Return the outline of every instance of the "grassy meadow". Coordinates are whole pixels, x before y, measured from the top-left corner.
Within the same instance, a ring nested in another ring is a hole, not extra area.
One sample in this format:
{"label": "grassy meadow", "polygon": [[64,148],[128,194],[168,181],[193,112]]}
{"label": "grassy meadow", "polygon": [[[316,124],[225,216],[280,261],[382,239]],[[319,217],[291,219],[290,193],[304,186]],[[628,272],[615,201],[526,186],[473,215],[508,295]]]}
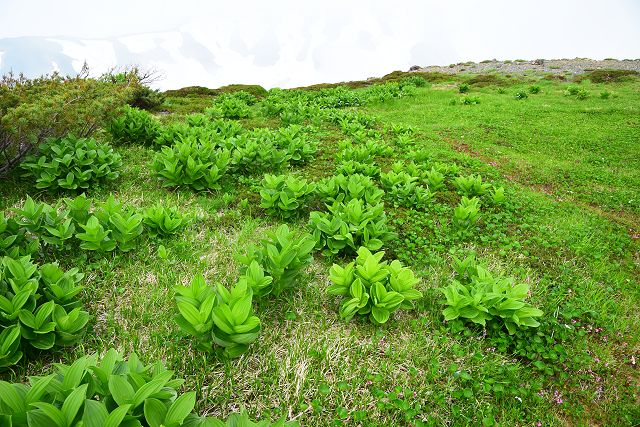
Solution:
{"label": "grassy meadow", "polygon": [[[325,256],[317,250],[291,290],[253,300],[253,310],[263,324],[258,338],[241,357],[229,359],[197,349],[195,341],[176,324],[175,285],[187,285],[197,273],[209,283],[235,284],[242,270],[238,257],[284,222],[298,235],[309,231],[309,212],[326,210],[320,200],[313,197],[288,219],[270,215],[261,206],[262,171],[223,178],[221,190],[195,191],[187,187],[163,187],[151,165],[158,148],[133,144],[113,145],[124,161],[118,178],[85,191],[97,202],[113,198],[139,210],[161,203],[193,219],[183,231],[170,237],[140,236],[134,250],[99,253],[76,246],[43,251],[44,262],[57,261],[63,269],[77,268],[85,274],[81,299],[91,317],[85,337],[75,347],[27,354],[18,364],[0,373],[0,380],[17,381],[48,372],[54,362],[71,363],[78,357],[115,348],[126,354],[134,352],[145,362],[161,361],[185,382],[182,389],[196,391],[198,413],[222,417],[244,407],[252,417],[295,420],[304,426],[479,425],[551,426],[556,425],[637,425],[640,421],[640,315],[640,80],[633,78],[611,83],[572,83],[530,75],[485,85],[472,83],[463,94],[459,86],[471,76],[455,75],[419,86],[402,96],[332,110],[353,112],[368,119],[365,138],[321,114],[301,119],[264,114],[264,100],[248,107],[251,116],[236,120],[246,130],[279,128],[299,119],[307,138],[319,144],[313,160],[272,173],[290,173],[314,183],[335,174],[342,150],[372,141],[385,148],[373,160],[382,172],[408,170],[409,166],[443,171],[445,185],[420,206],[397,202],[388,190],[383,199],[388,224],[396,235],[381,246],[387,260],[398,259],[421,279],[416,287],[422,294],[411,310],[397,310],[384,325],[375,325],[362,315],[345,322],[339,315],[340,298],[327,294],[331,264],[346,265],[354,255]],[[513,335],[502,327],[444,320],[443,289],[455,278],[454,261],[472,255],[494,275],[529,285],[526,301],[543,312],[539,327],[522,327]],[[493,204],[489,195],[481,196],[479,218],[462,229],[452,221],[461,198],[454,183],[457,176],[479,175],[495,189],[504,187],[504,200]],[[8,217],[27,197],[52,204],[79,192],[46,192],[16,171],[0,183],[0,208]],[[165,125],[176,124],[212,105],[212,96],[175,94],[164,100],[167,113],[155,115]],[[111,139],[106,130],[98,138]]]}

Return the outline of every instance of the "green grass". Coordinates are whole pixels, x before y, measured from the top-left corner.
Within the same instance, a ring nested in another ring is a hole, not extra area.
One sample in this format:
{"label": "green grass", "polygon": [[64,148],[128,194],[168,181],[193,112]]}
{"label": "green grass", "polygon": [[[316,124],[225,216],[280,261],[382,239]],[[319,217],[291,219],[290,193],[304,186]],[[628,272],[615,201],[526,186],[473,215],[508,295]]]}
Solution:
{"label": "green grass", "polygon": [[[636,81],[604,85],[581,83],[591,95],[586,101],[564,96],[565,84],[540,79],[541,92],[519,101],[513,95],[530,84],[507,85],[501,95],[493,85],[469,91],[481,101],[478,105],[450,105],[451,99],[460,97],[456,85],[437,84],[417,91],[416,96],[370,105],[360,110],[378,117],[380,125],[407,124],[417,129],[411,149],[396,147],[393,157],[377,159],[384,166],[417,153],[432,162],[458,163],[462,174],[478,173],[491,183],[506,186],[509,203],[502,209],[484,208],[481,222],[471,235],[455,236],[447,223],[458,200],[448,177],[448,188],[422,213],[387,205],[386,211],[399,236],[384,249],[411,267],[422,279],[417,288],[425,295],[413,311],[400,311],[386,324],[377,328],[364,319],[342,322],[337,314],[338,300],[327,295],[329,261],[318,254],[295,290],[257,302],[255,309],[264,326],[259,338],[242,357],[228,362],[199,352],[172,320],[176,313],[172,287],[202,273],[209,283],[234,284],[240,268],[234,257],[279,224],[261,211],[254,187],[262,176],[251,177],[248,184],[229,182],[221,193],[162,190],[149,165],[154,151],[137,147],[118,147],[126,167],[118,180],[89,193],[100,201],[114,193],[119,201],[142,208],[160,201],[198,219],[179,236],[158,240],[143,238],[136,251],[103,257],[80,251],[48,254],[66,268],[76,266],[86,273],[83,301],[94,318],[83,344],[69,350],[31,355],[0,378],[13,381],[45,372],[53,361],[69,363],[85,352],[102,352],[110,347],[137,352],[144,361],[160,360],[186,380],[185,389],[198,391],[198,410],[211,415],[226,415],[244,405],[252,415],[295,418],[305,425],[414,425],[420,419],[427,425],[598,425],[632,425],[640,421],[637,360],[639,347],[638,234],[640,227],[640,131],[639,126],[640,84]],[[452,280],[451,259],[475,251],[494,273],[506,274],[531,285],[530,303],[574,328],[562,343],[569,356],[553,375],[544,374],[525,359],[496,349],[496,343],[479,328],[461,328],[443,322],[440,288]],[[315,180],[333,173],[338,142],[345,137],[336,126],[327,124],[318,130],[320,146],[316,161],[299,170],[304,177]],[[58,198],[38,191],[16,175],[0,183],[0,210],[21,205],[26,194],[52,202]],[[181,114],[203,109],[210,98],[171,98],[166,109]],[[273,120],[262,119],[254,106],[254,118],[244,121],[245,127],[278,126]],[[618,96],[604,100],[597,96],[605,87]],[[290,224],[297,229],[305,229],[306,215]],[[156,256],[160,243],[168,249],[168,259]],[[252,202],[246,210],[236,203],[245,197]],[[393,137],[387,133],[384,138],[393,145]]]}

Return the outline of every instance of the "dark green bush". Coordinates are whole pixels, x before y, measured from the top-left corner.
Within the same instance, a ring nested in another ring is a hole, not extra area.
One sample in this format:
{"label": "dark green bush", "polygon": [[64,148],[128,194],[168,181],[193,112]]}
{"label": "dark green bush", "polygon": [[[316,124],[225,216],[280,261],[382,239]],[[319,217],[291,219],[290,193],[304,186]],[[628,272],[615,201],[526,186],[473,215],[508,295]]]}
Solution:
{"label": "dark green bush", "polygon": [[158,90],[155,90],[143,85],[141,85],[134,90],[130,100],[129,99],[128,105],[143,110],[156,110],[164,103],[166,96]]}
{"label": "dark green bush", "polygon": [[109,144],[99,142],[92,138],[78,138],[72,135],[62,138],[50,138],[40,145],[36,153],[27,157],[20,166],[27,171],[24,176],[34,178],[37,188],[53,190],[64,189],[70,190],[85,189],[96,183],[117,178],[119,174],[118,169],[123,165],[120,155],[115,152]]}
{"label": "dark green bush", "polygon": [[578,83],[584,80],[589,80],[594,83],[608,83],[622,81],[630,79],[639,75],[638,71],[633,70],[613,69],[601,69],[597,70],[593,70],[577,76],[573,80]]}
{"label": "dark green bush", "polygon": [[108,129],[113,138],[114,142],[127,144],[148,145],[153,144],[160,131],[160,123],[148,112],[132,107],[126,106],[121,116],[114,119],[110,124]]}
{"label": "dark green bush", "polygon": [[113,82],[102,79],[87,78],[88,70],[84,69],[80,75],[73,77],[63,77],[57,74],[29,80],[21,76],[6,75],[0,78],[0,175],[5,173],[15,166],[36,147],[48,137],[63,137],[71,133],[81,138],[90,136],[98,129],[109,123],[122,106],[126,104],[139,83],[138,77],[132,72],[125,74],[123,79]]}

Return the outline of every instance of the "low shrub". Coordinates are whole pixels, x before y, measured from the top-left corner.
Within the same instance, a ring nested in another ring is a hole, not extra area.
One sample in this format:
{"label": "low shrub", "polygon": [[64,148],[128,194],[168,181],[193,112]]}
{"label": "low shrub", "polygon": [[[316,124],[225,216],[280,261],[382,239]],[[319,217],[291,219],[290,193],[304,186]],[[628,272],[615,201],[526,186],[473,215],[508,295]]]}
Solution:
{"label": "low shrub", "polygon": [[126,106],[122,115],[114,119],[110,124],[108,129],[113,138],[114,142],[124,144],[149,145],[153,144],[160,131],[160,124],[151,114],[143,110]]}
{"label": "low shrub", "polygon": [[149,235],[153,237],[158,236],[165,236],[177,234],[179,232],[188,224],[189,219],[183,215],[181,213],[177,207],[167,207],[157,204],[156,205],[146,209],[143,212],[143,223]]}
{"label": "low shrub", "polygon": [[164,187],[176,187],[185,186],[198,191],[207,190],[220,190],[220,181],[224,176],[230,165],[230,150],[219,148],[215,142],[187,140],[176,143],[172,146],[164,146],[160,152],[156,154],[152,166],[157,177],[161,180]]}
{"label": "low shrub", "polygon": [[321,212],[315,211],[310,214],[309,224],[316,242],[315,248],[327,256],[355,253],[361,247],[365,247],[370,250],[379,250],[385,242],[392,238],[393,234],[388,227],[383,204],[370,205],[359,199],[353,199],[348,202],[337,202],[328,207],[330,212]]}
{"label": "low shrub", "polygon": [[639,75],[638,71],[634,70],[612,69],[600,69],[587,72],[574,78],[574,81],[579,82],[585,80],[589,80],[594,83],[607,83],[623,81],[635,77]]}
{"label": "low shrub", "polygon": [[0,175],[4,174],[21,162],[23,158],[27,155],[47,138],[62,138],[72,133],[80,138],[87,138],[93,135],[98,129],[103,128],[113,119],[130,98],[132,93],[139,84],[139,78],[134,71],[127,73],[124,78],[116,82],[99,79],[88,78],[88,69],[84,68],[79,75],[72,77],[63,77],[56,73],[30,80],[22,76],[16,77],[11,74],[0,77]]}
{"label": "low shrub", "polygon": [[164,102],[166,98],[165,94],[156,89],[152,89],[144,85],[139,85],[132,93],[131,97],[128,102],[128,105],[135,108],[152,111],[157,110]]}
{"label": "low shrub", "polygon": [[498,322],[504,325],[510,334],[515,333],[520,327],[535,327],[540,326],[536,318],[542,316],[542,312],[524,301],[529,291],[529,286],[524,283],[515,285],[513,278],[494,277],[482,266],[477,264],[474,257],[470,256],[464,260],[455,259],[454,266],[456,273],[456,279],[448,286],[440,290],[445,295],[447,308],[443,312],[446,321],[450,321],[460,318],[467,321],[484,326],[489,322]]}
{"label": "low shrub", "polygon": [[348,264],[344,267],[335,264],[330,268],[329,277],[332,284],[327,290],[328,294],[346,297],[339,310],[341,318],[348,321],[356,315],[368,315],[371,322],[375,324],[382,324],[387,322],[393,312],[399,309],[412,309],[414,300],[421,298],[422,294],[414,288],[419,281],[410,269],[402,266],[399,260],[394,260],[390,264],[385,261],[381,262],[385,252],[380,252],[373,254],[364,246],[357,250],[358,255],[355,261]]}
{"label": "low shrub", "polygon": [[353,175],[357,174],[364,175],[370,177],[376,177],[381,173],[380,167],[373,163],[365,163],[353,160],[347,160],[340,162],[336,168],[336,174]]}
{"label": "low shrub", "polygon": [[290,162],[294,164],[303,164],[314,159],[316,153],[318,148],[318,143],[314,141],[312,142],[307,140],[306,136],[303,132],[302,126],[296,125],[291,125],[285,128],[279,128],[277,133],[275,136],[275,142],[278,147],[285,150],[290,158]]}
{"label": "low shrub", "polygon": [[[97,355],[83,356],[70,365],[56,364],[54,372],[44,376],[30,377],[27,384],[0,381],[0,415],[7,424],[15,427],[52,426],[140,426],[165,427],[226,426],[270,426],[268,419],[254,424],[245,412],[231,414],[226,422],[212,417],[201,417],[193,412],[196,402],[196,391],[180,394],[180,388],[184,381],[173,377],[173,371],[168,370],[160,363],[144,365],[134,352],[126,361],[115,349],[109,349],[99,362]],[[285,423],[284,418],[276,425],[294,427],[297,423]]]}
{"label": "low shrub", "polygon": [[479,97],[469,96],[464,96],[466,97],[462,97],[460,102],[461,102],[462,105],[476,105],[480,103],[480,99]]}
{"label": "low shrub", "polygon": [[533,94],[537,94],[540,93],[541,89],[540,86],[536,85],[530,85],[528,89],[529,93]]}
{"label": "low shrub", "polygon": [[309,183],[304,179],[289,175],[270,175],[266,174],[262,182],[262,189],[260,190],[261,200],[261,207],[265,209],[268,214],[285,218],[289,218],[300,213],[305,206],[309,198],[315,191],[315,184]]}
{"label": "low shrub", "polygon": [[[48,350],[55,346],[68,346],[76,343],[83,337],[89,317],[88,313],[80,309],[81,303],[77,296],[83,288],[79,284],[84,276],[75,269],[65,272],[55,264],[36,265],[31,262],[30,256],[24,256],[16,259],[6,256],[0,259],[0,369],[15,365],[27,353],[34,350]],[[2,391],[0,399],[4,396]]]}
{"label": "low shrub", "polygon": [[462,83],[458,85],[458,92],[461,93],[465,93],[469,92],[470,88],[469,84],[465,83]]}
{"label": "low shrub", "polygon": [[487,183],[483,183],[481,175],[470,175],[468,176],[458,176],[453,182],[459,194],[464,196],[471,197],[480,196],[486,193],[491,187],[491,185]]}
{"label": "low shrub", "polygon": [[271,293],[277,296],[287,289],[293,288],[299,276],[304,268],[312,262],[311,252],[314,248],[315,242],[311,235],[305,234],[298,236],[289,230],[287,225],[283,224],[274,231],[267,232],[266,237],[258,246],[254,245],[249,246],[246,255],[237,258],[245,267],[245,280],[248,276],[247,271],[251,272],[252,263],[256,263],[273,279],[268,285],[256,290],[257,295],[261,296]]}
{"label": "low shrub", "polygon": [[514,98],[518,100],[520,100],[528,98],[528,96],[527,92],[523,91],[518,91],[514,94]]}
{"label": "low shrub", "polygon": [[232,142],[234,149],[232,153],[231,167],[233,171],[245,175],[249,175],[267,172],[274,172],[279,171],[287,167],[290,159],[290,154],[284,150],[280,150],[276,145],[274,139],[258,139],[251,136],[244,135],[234,139]]}
{"label": "low shrub", "polygon": [[121,157],[108,143],[101,143],[92,138],[78,138],[72,135],[61,138],[50,138],[37,147],[37,152],[25,158],[21,166],[26,172],[23,176],[35,179],[36,188],[54,191],[62,189],[66,190],[87,189],[94,184],[118,178],[122,162]]}
{"label": "low shrub", "polygon": [[188,286],[179,285],[174,288],[179,313],[176,317],[176,321],[180,328],[197,339],[197,348],[202,351],[219,354],[224,357],[233,358],[238,357],[248,350],[248,345],[256,340],[261,329],[261,323],[259,318],[252,314],[253,291],[246,281],[240,281],[229,290],[219,283],[215,288],[206,284],[203,276],[199,275],[194,278]]}
{"label": "low shrub", "polygon": [[316,189],[317,194],[319,195],[322,202],[329,204],[333,204],[337,202],[342,202],[347,203],[354,199],[359,199],[370,205],[376,205],[380,203],[384,195],[384,191],[378,188],[370,177],[359,174],[346,175],[340,174],[327,178],[325,178],[318,182]]}
{"label": "low shrub", "polygon": [[471,228],[479,220],[479,212],[480,206],[478,197],[468,198],[463,196],[458,206],[453,210],[453,224],[459,229],[463,229],[463,230]]}
{"label": "low shrub", "polygon": [[242,96],[235,96],[235,94],[224,94],[214,99],[214,108],[217,109],[222,117],[228,119],[240,119],[250,117],[250,111],[247,102]]}

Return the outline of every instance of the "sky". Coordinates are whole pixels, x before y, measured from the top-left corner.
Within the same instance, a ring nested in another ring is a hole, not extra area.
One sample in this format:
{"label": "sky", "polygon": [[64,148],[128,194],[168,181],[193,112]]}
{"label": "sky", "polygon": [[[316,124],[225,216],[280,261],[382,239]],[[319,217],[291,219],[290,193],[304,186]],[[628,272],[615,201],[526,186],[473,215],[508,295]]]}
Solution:
{"label": "sky", "polygon": [[640,0],[539,0],[369,1],[325,0],[318,2],[281,0],[259,1],[219,1],[111,0],[107,2],[90,0],[0,0],[0,74],[11,70],[33,75],[56,70],[66,73],[77,71],[85,60],[97,75],[110,67],[136,64],[146,69],[156,69],[163,77],[154,85],[163,89],[197,85],[212,87],[235,83],[260,84],[266,87],[292,87],[316,83],[345,81],[383,75],[395,70],[406,70],[413,65],[446,65],[451,63],[489,59],[622,58],[640,58]]}

